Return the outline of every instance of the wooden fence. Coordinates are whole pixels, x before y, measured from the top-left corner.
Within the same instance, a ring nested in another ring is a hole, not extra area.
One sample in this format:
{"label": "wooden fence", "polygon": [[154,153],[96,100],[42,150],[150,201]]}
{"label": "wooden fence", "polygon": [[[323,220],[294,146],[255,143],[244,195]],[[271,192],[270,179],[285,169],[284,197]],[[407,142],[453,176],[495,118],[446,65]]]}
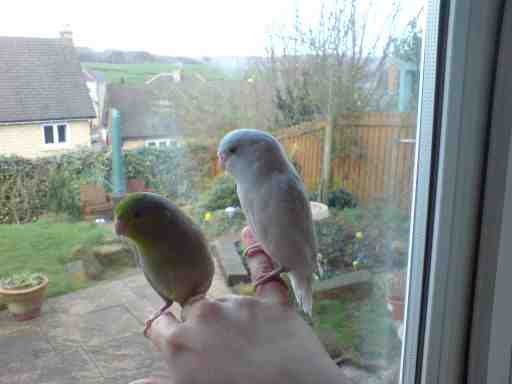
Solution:
{"label": "wooden fence", "polygon": [[[414,169],[414,164],[416,123],[414,115],[405,113],[365,113],[365,114],[345,116],[336,123],[334,134],[334,148],[332,158],[332,179],[335,186],[341,186],[351,192],[363,203],[375,198],[385,198],[394,200],[404,209],[409,209],[411,200]],[[279,131],[276,136],[285,148],[289,156],[294,160],[308,190],[316,190],[321,176],[322,145],[325,122],[313,122]]]}

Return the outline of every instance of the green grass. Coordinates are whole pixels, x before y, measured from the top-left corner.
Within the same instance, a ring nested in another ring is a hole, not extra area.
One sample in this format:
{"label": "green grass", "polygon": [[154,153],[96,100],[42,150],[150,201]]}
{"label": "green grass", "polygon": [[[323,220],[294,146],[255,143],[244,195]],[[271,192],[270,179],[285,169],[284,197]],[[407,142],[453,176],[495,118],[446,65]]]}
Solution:
{"label": "green grass", "polygon": [[0,278],[12,273],[16,273],[25,271],[32,272],[41,272],[49,277],[48,296],[55,296],[85,287],[89,283],[79,283],[71,280],[64,270],[64,263],[74,246],[81,244],[93,244],[100,240],[103,235],[110,231],[92,223],[79,222],[75,223],[65,222],[54,222],[50,220],[42,219],[33,223],[20,225],[12,224],[0,225]]}
{"label": "green grass", "polygon": [[[119,64],[97,63],[88,62],[81,65],[86,68],[103,72],[108,80],[115,83],[120,83],[123,77],[126,84],[136,85],[143,83],[156,74],[163,72],[171,72],[178,67],[173,64],[154,63],[140,64]],[[187,64],[183,66],[183,71],[185,75],[195,73],[199,74],[210,80],[224,79],[226,76],[221,70],[206,64]]]}
{"label": "green grass", "polygon": [[389,360],[400,353],[400,343],[395,331],[383,297],[375,289],[369,299],[361,300],[355,300],[349,295],[340,296],[337,300],[328,299],[316,301],[314,307],[314,329],[328,329],[334,331],[339,345],[354,358],[368,360],[382,359]]}

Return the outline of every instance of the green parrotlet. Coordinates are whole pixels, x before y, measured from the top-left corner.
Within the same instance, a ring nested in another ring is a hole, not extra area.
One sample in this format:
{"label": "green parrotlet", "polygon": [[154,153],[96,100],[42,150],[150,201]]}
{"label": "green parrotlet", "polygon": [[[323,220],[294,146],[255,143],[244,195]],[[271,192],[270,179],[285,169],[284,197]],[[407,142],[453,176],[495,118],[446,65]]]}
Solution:
{"label": "green parrotlet", "polygon": [[182,307],[191,301],[204,296],[210,287],[214,272],[214,265],[206,239],[197,225],[185,214],[169,200],[159,195],[152,193],[134,193],[128,195],[120,201],[115,210],[115,232],[132,240],[137,246],[140,252],[139,262],[148,281],[152,287],[165,302],[164,306],[145,322],[144,334],[146,335],[153,321],[168,309],[174,302],[178,302]]}

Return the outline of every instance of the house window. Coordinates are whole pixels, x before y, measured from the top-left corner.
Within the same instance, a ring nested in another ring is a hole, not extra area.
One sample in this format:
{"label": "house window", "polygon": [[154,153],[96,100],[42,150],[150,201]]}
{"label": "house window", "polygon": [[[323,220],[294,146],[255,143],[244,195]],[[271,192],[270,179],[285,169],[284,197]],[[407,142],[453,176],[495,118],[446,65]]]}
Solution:
{"label": "house window", "polygon": [[53,144],[54,142],[54,134],[53,126],[51,125],[45,125],[44,128],[44,143],[47,144]]}
{"label": "house window", "polygon": [[61,145],[65,144],[69,142],[69,124],[44,124],[43,127],[43,141],[45,145]]}
{"label": "house window", "polygon": [[58,143],[65,143],[66,141],[66,127],[68,127],[64,124],[61,124],[57,126],[58,134]]}

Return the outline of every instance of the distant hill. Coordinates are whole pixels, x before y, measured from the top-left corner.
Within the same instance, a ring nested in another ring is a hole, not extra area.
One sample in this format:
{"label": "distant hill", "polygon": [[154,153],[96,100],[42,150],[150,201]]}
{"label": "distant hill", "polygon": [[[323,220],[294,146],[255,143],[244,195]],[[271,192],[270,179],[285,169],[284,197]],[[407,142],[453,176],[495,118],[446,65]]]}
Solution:
{"label": "distant hill", "polygon": [[155,55],[145,51],[125,51],[112,49],[101,51],[96,51],[90,48],[84,47],[76,47],[76,49],[80,62],[89,62],[115,64],[142,64],[151,63],[174,64],[182,63],[183,64],[201,64],[203,61],[196,59],[187,57],[175,56],[169,56]]}
{"label": "distant hill", "polygon": [[181,67],[183,71],[183,76],[191,76],[198,74],[204,78],[210,80],[221,80],[225,79],[229,76],[219,68],[209,64],[201,63],[185,64],[181,65],[169,63],[153,62],[148,62],[141,64],[116,64],[96,62],[82,62],[83,67],[92,70],[102,72],[108,81],[114,83],[123,83],[129,85],[140,85],[155,75],[164,72],[171,72]]}
{"label": "distant hill", "polygon": [[75,47],[83,67],[102,72],[109,82],[130,84],[134,85],[143,83],[156,74],[163,72],[171,72],[181,66],[184,76],[197,74],[209,80],[239,79],[244,77],[251,65],[260,62],[265,59],[258,57],[226,56],[193,58],[181,56],[173,56],[157,55],[144,51],[126,51],[111,49],[98,51],[85,47]]}

